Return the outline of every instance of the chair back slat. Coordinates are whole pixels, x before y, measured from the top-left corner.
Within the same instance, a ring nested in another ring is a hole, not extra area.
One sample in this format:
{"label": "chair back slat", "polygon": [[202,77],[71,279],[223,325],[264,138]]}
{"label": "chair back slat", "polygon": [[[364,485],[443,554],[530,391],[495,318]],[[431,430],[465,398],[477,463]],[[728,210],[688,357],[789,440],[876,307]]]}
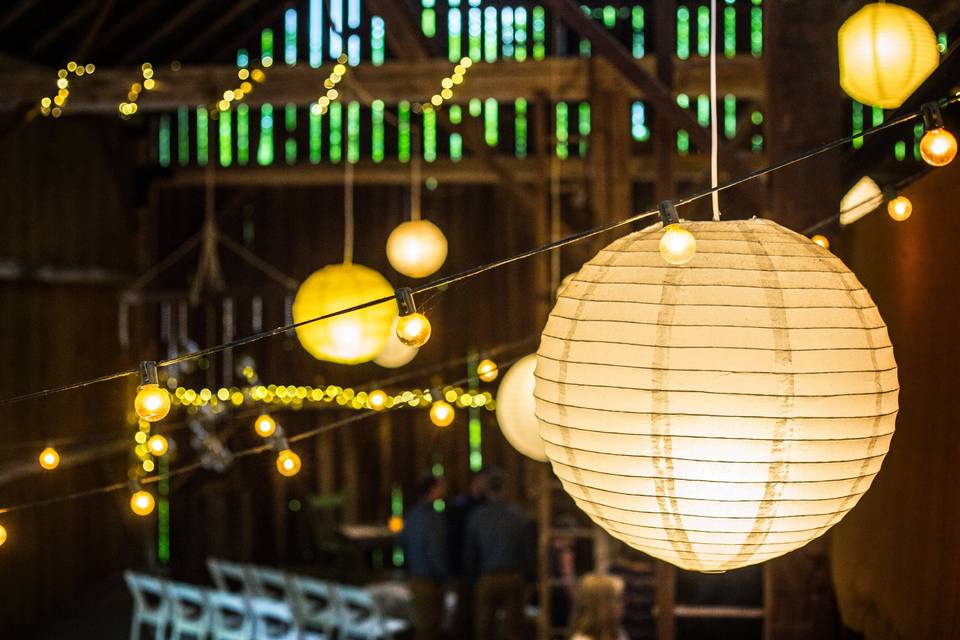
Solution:
{"label": "chair back slat", "polygon": [[246,596],[238,594],[218,590],[209,592],[208,596],[211,615],[211,640],[254,640],[255,618],[250,614]]}

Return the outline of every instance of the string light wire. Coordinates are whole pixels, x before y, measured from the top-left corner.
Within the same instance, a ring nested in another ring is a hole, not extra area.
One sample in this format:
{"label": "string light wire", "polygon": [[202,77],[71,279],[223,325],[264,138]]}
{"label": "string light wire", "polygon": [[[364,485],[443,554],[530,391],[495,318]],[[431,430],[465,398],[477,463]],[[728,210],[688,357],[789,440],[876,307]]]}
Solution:
{"label": "string light wire", "polygon": [[[653,209],[573,234],[510,257],[485,264],[411,288],[412,293],[419,294],[438,289],[504,266],[581,241],[660,214],[658,209]],[[860,132],[839,138],[784,160],[748,173],[675,201],[674,206],[683,206],[743,184],[851,143],[854,138],[864,138],[922,117],[921,111],[917,110],[900,116]],[[223,351],[243,346],[292,331],[296,328],[368,308],[394,300],[396,296],[385,296],[326,314],[285,325],[196,351],[182,354],[170,359],[156,362],[158,367],[164,367],[200,358]],[[137,374],[138,368],[132,368],[81,381],[0,400],[0,407],[85,387]],[[942,108],[960,102],[960,93],[937,102]]]}

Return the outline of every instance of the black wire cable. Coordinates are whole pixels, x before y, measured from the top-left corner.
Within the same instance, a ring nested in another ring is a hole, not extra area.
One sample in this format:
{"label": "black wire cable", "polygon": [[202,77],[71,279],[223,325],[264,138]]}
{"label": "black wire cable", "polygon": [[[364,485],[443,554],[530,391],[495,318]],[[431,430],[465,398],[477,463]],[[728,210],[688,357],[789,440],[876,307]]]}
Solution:
{"label": "black wire cable", "polygon": [[[414,294],[428,292],[537,255],[580,241],[658,214],[658,210],[651,210],[567,236],[513,256],[482,265],[411,288]],[[813,149],[673,202],[675,206],[686,205],[711,195],[737,186],[848,144],[857,138],[864,138],[911,121],[921,116],[922,112],[918,110],[898,117],[876,126],[829,142]],[[179,355],[173,358],[158,362],[157,366],[162,367],[196,359],[286,333],[300,327],[395,300],[394,295],[370,301],[299,322],[289,324],[200,350]],[[47,396],[137,374],[138,368],[132,368],[88,380],[7,398],[0,400],[0,407]],[[944,107],[960,102],[960,94],[936,102],[939,106]]]}

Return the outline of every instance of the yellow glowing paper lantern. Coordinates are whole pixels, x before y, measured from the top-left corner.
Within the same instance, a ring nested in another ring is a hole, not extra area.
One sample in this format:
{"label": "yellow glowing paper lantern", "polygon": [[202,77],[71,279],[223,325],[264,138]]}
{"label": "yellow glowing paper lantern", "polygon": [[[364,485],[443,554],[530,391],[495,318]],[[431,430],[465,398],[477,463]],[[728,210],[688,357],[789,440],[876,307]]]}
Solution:
{"label": "yellow glowing paper lantern", "polygon": [[155,434],[149,438],[146,444],[149,451],[154,457],[160,457],[166,454],[169,449],[169,444],[167,440],[163,435]]}
{"label": "yellow glowing paper lantern", "polygon": [[531,354],[519,360],[509,368],[500,384],[496,397],[496,414],[498,423],[503,434],[507,440],[517,451],[530,458],[542,462],[547,460],[544,448],[544,444],[539,435],[539,426],[535,413],[534,387],[535,383],[536,354]]}
{"label": "yellow glowing paper lantern", "polygon": [[299,456],[291,450],[287,449],[279,452],[276,462],[277,468],[280,474],[289,477],[295,476],[301,469],[301,460]]}
{"label": "yellow glowing paper lantern", "polygon": [[53,447],[47,447],[39,454],[39,463],[42,468],[46,470],[52,470],[57,468],[60,463],[60,455]]}
{"label": "yellow glowing paper lantern", "polygon": [[0,546],[4,546],[3,545],[7,540],[8,535],[6,530],[4,526],[0,525]]}
{"label": "yellow glowing paper lantern", "polygon": [[276,421],[268,414],[262,414],[255,419],[254,427],[255,431],[260,437],[267,438],[275,433],[277,426]]}
{"label": "yellow glowing paper lantern", "polygon": [[155,500],[152,494],[143,490],[138,490],[131,497],[130,506],[133,513],[139,516],[146,516],[152,513],[155,507]]}
{"label": "yellow glowing paper lantern", "polygon": [[[347,364],[355,364],[369,361],[375,358],[385,345],[392,322],[397,313],[396,301],[391,301],[324,320],[310,323],[296,328],[296,333],[303,347],[317,359]],[[294,322],[301,322],[359,305],[367,301],[391,296],[394,292],[392,286],[376,271],[358,264],[338,264],[327,266],[315,272],[302,283],[296,295],[292,309]]]}
{"label": "yellow glowing paper lantern", "polygon": [[447,256],[448,244],[443,232],[430,221],[419,219],[405,222],[397,226],[388,237],[386,248],[387,256],[390,263],[399,273],[415,278],[423,278],[437,271],[443,264]]}
{"label": "yellow glowing paper lantern", "polygon": [[909,218],[912,213],[912,203],[906,196],[898,196],[889,201],[887,207],[889,216],[896,221],[903,221]]}
{"label": "yellow glowing paper lantern", "polygon": [[487,382],[492,382],[498,377],[499,371],[497,364],[489,359],[484,359],[479,362],[477,366],[477,374],[480,380]]}
{"label": "yellow glowing paper lantern", "polygon": [[398,368],[407,364],[415,358],[419,350],[417,347],[412,347],[402,343],[397,335],[397,325],[399,320],[399,316],[394,318],[386,343],[383,348],[374,360],[374,363],[385,368]]}
{"label": "yellow glowing paper lantern", "polygon": [[169,393],[157,384],[150,383],[139,385],[134,404],[136,414],[142,419],[152,422],[156,422],[163,419],[169,412],[171,404]]}
{"label": "yellow glowing paper lantern", "polygon": [[434,401],[428,414],[433,424],[438,427],[446,427],[453,423],[455,412],[452,406],[443,399]]}
{"label": "yellow glowing paper lantern", "polygon": [[873,3],[864,6],[841,25],[838,34],[840,85],[849,96],[862,103],[892,109],[899,107],[937,67],[939,60],[936,35],[924,18],[910,8],[891,3]]}
{"label": "yellow glowing paper lantern", "polygon": [[684,267],[665,266],[658,253],[658,230],[653,228],[618,239],[588,262],[564,291],[543,330],[536,372],[536,409],[546,453],[566,491],[597,524],[625,543],[688,570],[724,571],[768,560],[800,547],[825,532],[854,507],[879,470],[893,434],[898,406],[897,368],[886,327],[867,291],[836,256],[769,220],[687,223],[699,242],[696,256]]}

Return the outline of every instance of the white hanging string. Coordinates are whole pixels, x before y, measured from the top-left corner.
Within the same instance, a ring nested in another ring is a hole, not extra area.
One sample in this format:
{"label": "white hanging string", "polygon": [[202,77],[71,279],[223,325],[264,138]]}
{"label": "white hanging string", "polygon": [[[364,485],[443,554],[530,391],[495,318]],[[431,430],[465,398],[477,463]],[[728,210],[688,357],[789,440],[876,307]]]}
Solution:
{"label": "white hanging string", "polygon": [[717,49],[716,36],[717,12],[717,0],[711,0],[710,31],[710,41],[709,45],[710,55],[710,103],[711,125],[711,186],[712,192],[711,196],[714,221],[719,221],[721,216],[719,204],[718,175],[718,120],[717,69],[717,60],[716,53]]}
{"label": "white hanging string", "polygon": [[354,234],[354,204],[353,181],[354,168],[349,159],[345,158],[344,203],[344,257],[343,262],[348,265],[352,264],[353,256]]}

